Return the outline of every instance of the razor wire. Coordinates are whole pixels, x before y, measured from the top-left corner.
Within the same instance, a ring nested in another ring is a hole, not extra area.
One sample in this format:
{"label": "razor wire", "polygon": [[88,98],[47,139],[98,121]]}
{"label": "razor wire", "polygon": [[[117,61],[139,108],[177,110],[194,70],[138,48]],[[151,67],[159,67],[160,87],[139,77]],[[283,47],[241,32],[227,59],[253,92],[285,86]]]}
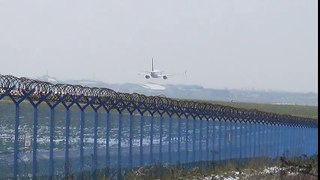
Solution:
{"label": "razor wire", "polygon": [[116,110],[120,113],[126,110],[131,114],[136,113],[143,115],[148,112],[151,116],[155,115],[164,116],[164,115],[190,118],[204,120],[216,120],[223,121],[230,120],[234,122],[265,124],[283,126],[318,128],[318,124],[316,120],[311,118],[300,117],[289,115],[285,115],[267,112],[263,112],[255,109],[251,110],[246,109],[214,104],[210,103],[190,100],[180,100],[159,96],[147,96],[142,94],[132,93],[133,94],[117,92],[108,88],[101,88],[67,84],[55,84],[43,81],[31,79],[24,77],[19,78],[11,75],[0,75],[0,95],[7,93],[14,97],[18,98],[30,92],[30,99],[36,101],[46,96],[46,102],[54,102],[60,100],[67,103],[76,101],[80,104],[86,104],[90,103],[93,106],[103,106],[106,111]]}

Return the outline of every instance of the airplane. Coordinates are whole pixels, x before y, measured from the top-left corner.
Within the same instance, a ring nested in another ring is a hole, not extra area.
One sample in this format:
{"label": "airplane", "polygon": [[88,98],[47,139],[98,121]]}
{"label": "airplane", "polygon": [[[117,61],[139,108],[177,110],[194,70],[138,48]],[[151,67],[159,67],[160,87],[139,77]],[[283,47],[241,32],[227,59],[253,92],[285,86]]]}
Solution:
{"label": "airplane", "polygon": [[147,79],[154,78],[161,78],[165,80],[168,79],[169,76],[172,76],[184,74],[185,74],[185,76],[187,71],[183,72],[185,73],[172,74],[168,75],[170,74],[164,74],[164,71],[154,69],[154,65],[153,58],[152,59],[152,64],[151,71],[143,71],[145,72],[141,75],[145,75],[143,76]]}
{"label": "airplane", "polygon": [[151,71],[147,71],[144,73],[146,73],[144,77],[147,79],[154,78],[163,78],[165,80],[169,78],[167,77],[171,75],[167,75],[163,74],[163,71],[154,69],[153,57],[152,60],[152,64]]}

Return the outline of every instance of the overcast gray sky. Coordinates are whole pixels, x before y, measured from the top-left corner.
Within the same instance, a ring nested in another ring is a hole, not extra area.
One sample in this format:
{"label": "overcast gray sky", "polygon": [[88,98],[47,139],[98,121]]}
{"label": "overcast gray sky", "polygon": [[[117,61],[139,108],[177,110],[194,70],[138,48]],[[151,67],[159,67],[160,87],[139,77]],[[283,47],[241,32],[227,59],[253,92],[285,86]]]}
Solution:
{"label": "overcast gray sky", "polygon": [[290,91],[301,92],[318,92],[318,0],[189,0],[143,0],[133,1],[57,0],[46,0],[14,1],[0,0],[0,74],[9,74],[17,76],[36,77],[47,74],[62,80],[71,79],[95,79],[110,83],[118,83],[131,82],[140,83],[147,82],[144,77],[136,74],[143,70],[150,70],[151,58],[155,59],[156,68],[164,70],[168,73],[178,73],[187,70],[187,76],[178,76],[170,78],[166,81],[158,80],[159,83],[195,84],[210,88],[249,89]]}

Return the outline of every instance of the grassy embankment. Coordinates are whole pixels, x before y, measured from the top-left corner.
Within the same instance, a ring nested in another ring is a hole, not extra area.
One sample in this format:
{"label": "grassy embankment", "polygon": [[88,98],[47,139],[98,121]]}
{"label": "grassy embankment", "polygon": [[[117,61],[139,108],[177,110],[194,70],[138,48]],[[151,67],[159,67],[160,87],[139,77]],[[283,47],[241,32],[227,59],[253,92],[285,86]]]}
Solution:
{"label": "grassy embankment", "polygon": [[310,118],[318,120],[318,106],[314,106],[294,105],[286,105],[266,104],[253,103],[235,102],[225,102],[213,101],[209,101],[209,103],[222,105],[229,106],[237,108],[252,109],[254,109],[265,112],[269,112],[273,113],[290,115],[294,116]]}

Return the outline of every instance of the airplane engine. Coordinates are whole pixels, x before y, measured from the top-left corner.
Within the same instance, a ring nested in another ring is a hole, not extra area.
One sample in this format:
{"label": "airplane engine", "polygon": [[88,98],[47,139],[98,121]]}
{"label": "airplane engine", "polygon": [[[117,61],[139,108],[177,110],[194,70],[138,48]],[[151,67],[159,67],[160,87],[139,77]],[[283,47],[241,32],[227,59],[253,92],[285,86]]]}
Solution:
{"label": "airplane engine", "polygon": [[169,78],[167,76],[163,76],[164,81],[165,80]]}
{"label": "airplane engine", "polygon": [[151,77],[149,75],[145,75],[145,78],[148,79]]}

